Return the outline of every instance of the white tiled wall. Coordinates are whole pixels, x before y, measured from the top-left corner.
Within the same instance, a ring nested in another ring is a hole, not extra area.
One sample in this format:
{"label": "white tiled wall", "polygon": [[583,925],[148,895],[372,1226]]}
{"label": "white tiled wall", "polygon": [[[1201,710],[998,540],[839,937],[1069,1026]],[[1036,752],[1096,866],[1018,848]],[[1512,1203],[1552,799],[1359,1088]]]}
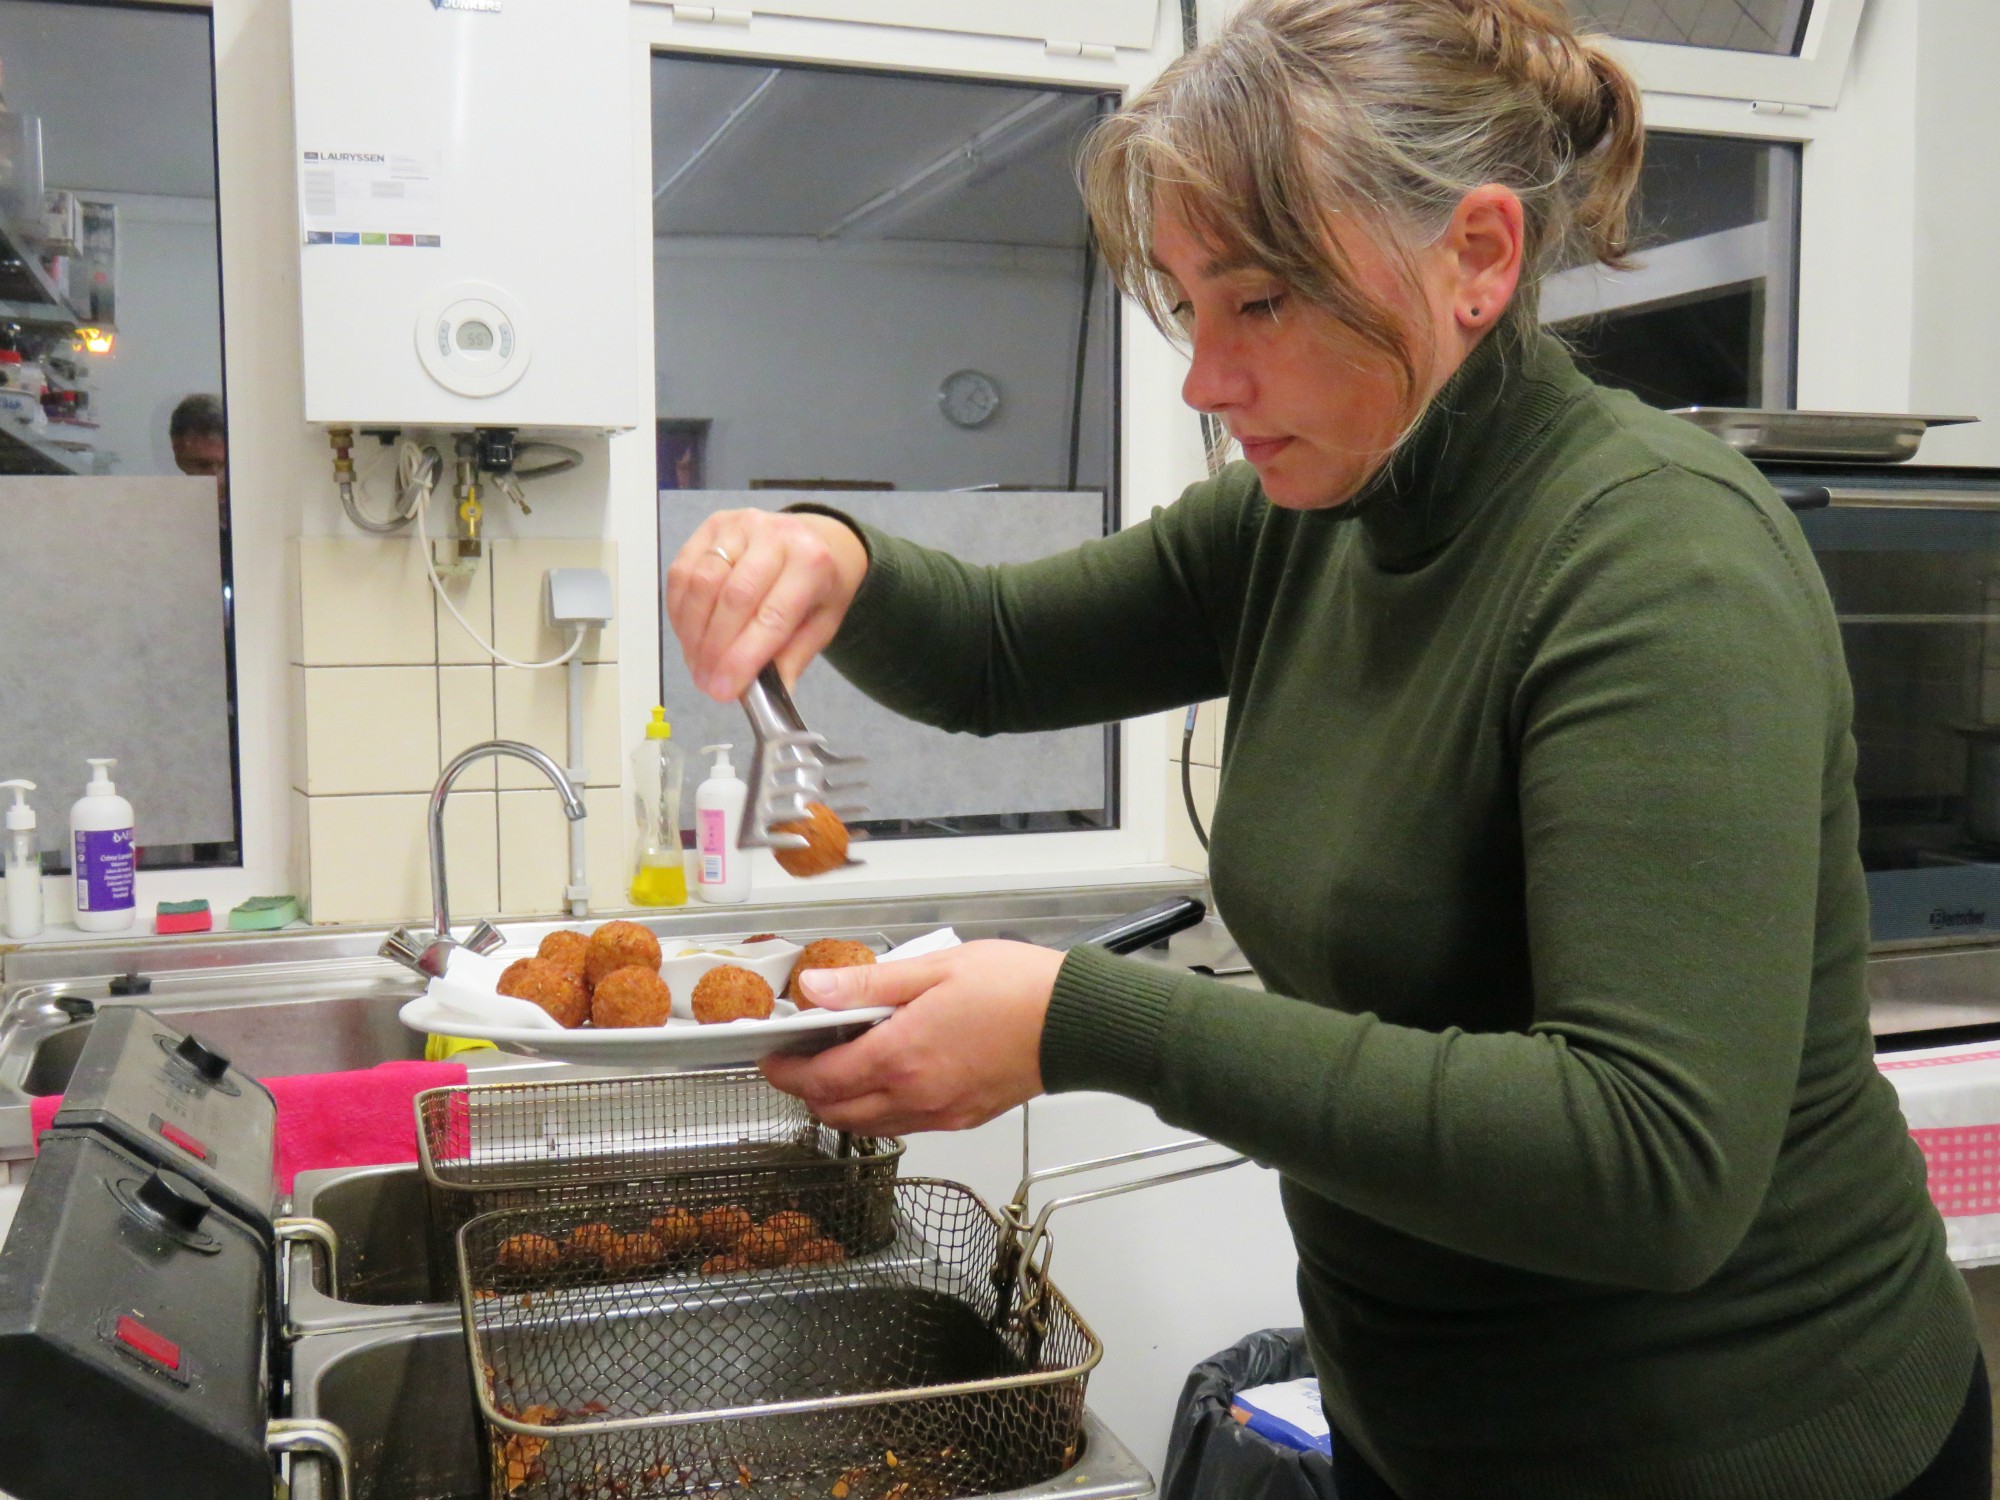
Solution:
{"label": "white tiled wall", "polygon": [[[426,833],[428,794],[445,764],[468,745],[498,737],[527,741],[568,765],[566,671],[496,666],[434,596],[421,557],[408,539],[302,538],[296,544],[299,610],[294,637],[294,794],[299,827],[294,874],[317,922],[428,920],[430,906]],[[460,774],[447,815],[448,880],[453,919],[558,912],[567,880],[569,835],[554,792],[531,766],[511,759],[477,763]],[[544,623],[543,576],[551,567],[599,567],[617,580],[615,544],[599,540],[491,541],[479,572],[446,585],[457,610],[505,654],[530,662],[560,655],[568,639]],[[617,708],[616,623],[590,637],[584,649],[586,864],[593,908],[610,909],[626,905],[627,824],[620,789],[628,738]]]}
{"label": "white tiled wall", "polygon": [[[1189,753],[1194,800],[1205,830],[1212,825],[1219,773],[1225,703],[1224,699],[1202,704]],[[1167,863],[1178,867],[1205,873],[1208,859],[1187,817],[1182,784],[1182,730],[1177,719],[1170,737],[1169,782],[1167,790]]]}

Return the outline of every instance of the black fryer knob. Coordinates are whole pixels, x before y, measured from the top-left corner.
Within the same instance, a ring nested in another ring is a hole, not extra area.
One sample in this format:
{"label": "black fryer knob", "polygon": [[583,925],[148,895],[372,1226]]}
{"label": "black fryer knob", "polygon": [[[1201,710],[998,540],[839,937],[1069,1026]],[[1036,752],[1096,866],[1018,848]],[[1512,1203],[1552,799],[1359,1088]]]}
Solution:
{"label": "black fryer knob", "polygon": [[175,1229],[190,1233],[197,1231],[212,1208],[211,1200],[196,1183],[170,1170],[160,1169],[151,1174],[139,1187],[136,1194],[139,1203]]}
{"label": "black fryer knob", "polygon": [[212,1083],[221,1080],[231,1064],[227,1057],[211,1048],[192,1035],[188,1035],[176,1046],[175,1055],[193,1069],[200,1078]]}

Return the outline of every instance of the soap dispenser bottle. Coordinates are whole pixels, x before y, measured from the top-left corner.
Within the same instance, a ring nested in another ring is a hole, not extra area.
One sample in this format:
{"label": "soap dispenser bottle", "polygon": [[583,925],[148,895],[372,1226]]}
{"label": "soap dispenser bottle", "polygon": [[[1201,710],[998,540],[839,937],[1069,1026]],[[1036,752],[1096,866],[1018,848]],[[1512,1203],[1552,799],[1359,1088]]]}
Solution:
{"label": "soap dispenser bottle", "polygon": [[6,896],[6,933],[15,939],[38,936],[43,926],[43,885],[36,815],[26,801],[26,793],[37,789],[31,781],[17,779],[0,782],[0,789],[13,790],[14,800],[5,813],[6,837],[4,859],[4,873]]}
{"label": "soap dispenser bottle", "polygon": [[118,762],[110,758],[88,758],[92,773],[85,795],[71,806],[70,825],[74,846],[75,924],[82,931],[103,932],[122,930],[133,924],[136,901],[134,866],[134,813],[131,803],[118,795],[109,774]]}
{"label": "soap dispenser bottle", "polygon": [[638,848],[629,895],[633,906],[683,906],[688,899],[680,833],[680,809],[684,770],[682,753],[671,737],[672,732],[663,707],[654,708],[643,739],[633,752],[632,763],[635,814],[638,822]]}
{"label": "soap dispenser bottle", "polygon": [[695,800],[698,862],[696,894],[706,902],[723,904],[744,902],[751,888],[748,857],[736,844],[747,793],[746,784],[736,776],[730,756],[731,744],[703,746],[702,754],[714,757],[708,776],[697,789]]}

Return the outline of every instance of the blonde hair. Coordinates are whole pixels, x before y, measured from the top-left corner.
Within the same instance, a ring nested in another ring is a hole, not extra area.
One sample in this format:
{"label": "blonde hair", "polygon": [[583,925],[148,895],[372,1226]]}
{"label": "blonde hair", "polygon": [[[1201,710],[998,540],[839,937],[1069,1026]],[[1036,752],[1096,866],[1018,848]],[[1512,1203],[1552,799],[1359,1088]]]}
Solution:
{"label": "blonde hair", "polygon": [[1536,326],[1537,280],[1555,266],[1593,260],[1616,267],[1626,264],[1628,204],[1637,180],[1643,140],[1638,89],[1624,69],[1538,0],[1249,0],[1214,40],[1186,54],[1092,135],[1083,165],[1085,198],[1114,276],[1171,335],[1178,294],[1153,258],[1154,219],[1164,198],[1192,232],[1226,258],[1266,271],[1385,355],[1413,398],[1417,371],[1406,319],[1358,286],[1349,262],[1327,228],[1337,211],[1369,233],[1415,290],[1415,251],[1440,237],[1465,193],[1487,182],[1505,185],[1522,199],[1525,227],[1523,278],[1495,333],[1524,341]]}

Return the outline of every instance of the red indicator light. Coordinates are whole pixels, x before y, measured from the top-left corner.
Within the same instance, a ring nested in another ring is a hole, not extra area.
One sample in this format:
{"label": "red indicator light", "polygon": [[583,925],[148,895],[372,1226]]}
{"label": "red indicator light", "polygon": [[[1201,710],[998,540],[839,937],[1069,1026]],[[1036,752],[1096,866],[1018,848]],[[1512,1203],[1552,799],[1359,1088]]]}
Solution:
{"label": "red indicator light", "polygon": [[209,1155],[208,1149],[197,1139],[168,1122],[162,1121],[158,1125],[159,1132],[165,1139],[200,1160],[207,1160]]}
{"label": "red indicator light", "polygon": [[129,1316],[120,1316],[116,1322],[115,1337],[144,1357],[169,1370],[178,1371],[181,1364],[181,1351],[177,1344],[152,1330],[139,1320]]}

